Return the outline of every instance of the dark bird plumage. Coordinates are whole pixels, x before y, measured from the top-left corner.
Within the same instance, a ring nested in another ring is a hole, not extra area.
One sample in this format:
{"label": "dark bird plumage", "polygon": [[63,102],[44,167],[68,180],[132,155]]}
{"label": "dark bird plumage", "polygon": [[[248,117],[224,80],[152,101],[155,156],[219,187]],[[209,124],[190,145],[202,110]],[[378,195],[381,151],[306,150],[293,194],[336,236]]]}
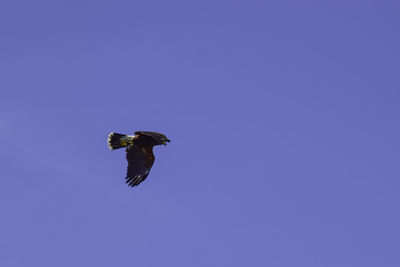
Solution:
{"label": "dark bird plumage", "polygon": [[111,150],[126,147],[126,157],[128,164],[126,179],[126,183],[130,186],[137,186],[146,179],[155,160],[153,152],[153,147],[157,145],[166,145],[166,143],[171,141],[164,135],[156,132],[142,131],[138,131],[133,135],[127,135],[111,132],[108,137],[108,145]]}

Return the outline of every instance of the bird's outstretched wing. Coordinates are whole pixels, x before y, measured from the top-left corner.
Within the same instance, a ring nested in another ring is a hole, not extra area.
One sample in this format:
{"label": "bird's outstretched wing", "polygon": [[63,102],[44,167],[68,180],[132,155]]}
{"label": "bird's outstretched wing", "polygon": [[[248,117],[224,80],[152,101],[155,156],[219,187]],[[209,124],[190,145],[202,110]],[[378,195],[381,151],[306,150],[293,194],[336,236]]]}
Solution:
{"label": "bird's outstretched wing", "polygon": [[126,183],[130,186],[136,186],[146,179],[154,162],[154,156],[152,151],[152,147],[132,146],[133,147],[128,147],[126,151],[127,151],[126,156],[128,162],[128,166],[126,179]]}

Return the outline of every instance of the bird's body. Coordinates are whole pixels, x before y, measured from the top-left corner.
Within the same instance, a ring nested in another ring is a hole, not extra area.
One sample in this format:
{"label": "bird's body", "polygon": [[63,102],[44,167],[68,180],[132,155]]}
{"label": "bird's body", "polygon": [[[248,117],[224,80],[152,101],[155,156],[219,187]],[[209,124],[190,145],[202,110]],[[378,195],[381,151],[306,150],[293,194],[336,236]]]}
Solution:
{"label": "bird's body", "polygon": [[166,143],[171,141],[164,135],[156,132],[138,131],[133,135],[127,135],[115,133],[110,133],[108,137],[108,146],[112,150],[126,147],[126,158],[128,162],[128,167],[126,179],[126,183],[130,186],[136,186],[146,179],[155,160],[153,152],[153,147],[157,145],[166,145]]}

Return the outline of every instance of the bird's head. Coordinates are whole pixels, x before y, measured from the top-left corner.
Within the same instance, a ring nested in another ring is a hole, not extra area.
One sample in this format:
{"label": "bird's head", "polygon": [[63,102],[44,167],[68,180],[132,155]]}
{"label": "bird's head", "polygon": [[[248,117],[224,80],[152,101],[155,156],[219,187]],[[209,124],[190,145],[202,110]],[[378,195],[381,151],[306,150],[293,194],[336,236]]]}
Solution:
{"label": "bird's head", "polygon": [[163,136],[159,138],[156,140],[158,146],[159,145],[165,145],[166,147],[166,143],[171,141],[167,138],[167,137],[163,135]]}
{"label": "bird's head", "polygon": [[166,145],[167,142],[170,142],[170,140],[164,135],[160,133],[155,132],[139,131],[134,133],[137,135],[144,135],[148,137],[146,138],[151,138],[153,145]]}

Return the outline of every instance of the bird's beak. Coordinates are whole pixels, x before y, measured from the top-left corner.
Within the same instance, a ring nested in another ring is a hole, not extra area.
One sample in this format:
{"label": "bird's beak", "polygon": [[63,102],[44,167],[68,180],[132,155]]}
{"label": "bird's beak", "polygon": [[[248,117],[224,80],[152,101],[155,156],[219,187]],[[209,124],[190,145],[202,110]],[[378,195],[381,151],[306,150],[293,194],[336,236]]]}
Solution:
{"label": "bird's beak", "polygon": [[165,140],[164,141],[163,139],[162,144],[166,146],[166,142],[170,142],[170,140],[168,139]]}

